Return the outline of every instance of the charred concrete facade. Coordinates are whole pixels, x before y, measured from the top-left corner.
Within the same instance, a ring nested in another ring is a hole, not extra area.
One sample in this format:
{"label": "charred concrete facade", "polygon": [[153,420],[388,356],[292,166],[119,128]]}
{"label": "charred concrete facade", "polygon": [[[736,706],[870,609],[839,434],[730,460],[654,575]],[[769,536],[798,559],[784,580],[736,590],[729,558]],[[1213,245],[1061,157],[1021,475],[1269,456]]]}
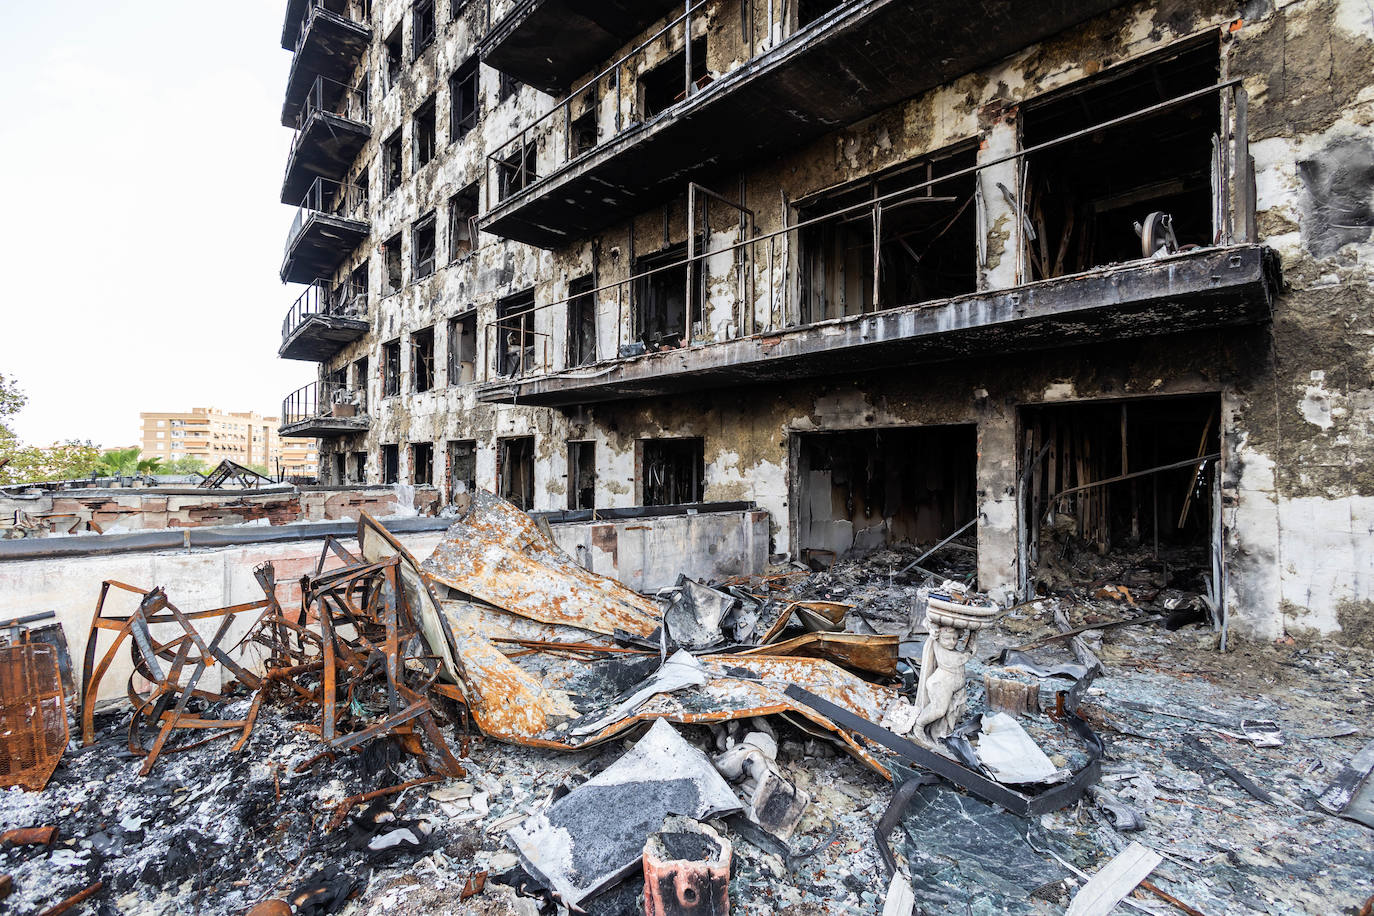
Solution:
{"label": "charred concrete facade", "polygon": [[1216,2],[905,3],[894,0],[701,0],[695,3],[447,2],[291,3],[282,41],[296,56],[283,122],[300,128],[282,199],[305,205],[288,241],[282,279],[310,284],[283,326],[282,355],[319,361],[320,383],[283,404],[283,433],[319,437],[324,481],[435,483],[446,496],[474,484],[541,509],[604,509],[708,501],[749,501],[770,512],[772,552],[812,560],[893,540],[931,544],[973,521],[980,587],[1025,596],[1048,561],[1047,532],[1073,518],[1078,536],[1100,549],[1162,542],[1192,549],[1233,631],[1255,637],[1331,634],[1368,643],[1374,614],[1374,486],[1369,419],[1374,393],[1374,14],[1363,0]]}

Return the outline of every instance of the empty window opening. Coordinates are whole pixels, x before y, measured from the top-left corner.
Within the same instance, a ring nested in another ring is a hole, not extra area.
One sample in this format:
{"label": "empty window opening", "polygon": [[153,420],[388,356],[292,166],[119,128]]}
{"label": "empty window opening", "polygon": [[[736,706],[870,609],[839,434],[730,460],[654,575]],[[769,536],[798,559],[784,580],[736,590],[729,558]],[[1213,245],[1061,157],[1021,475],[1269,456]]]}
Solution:
{"label": "empty window opening", "polygon": [[383,397],[392,397],[400,394],[401,363],[401,345],[399,339],[382,344],[383,377]]}
{"label": "empty window opening", "polygon": [[475,182],[456,193],[448,202],[448,238],[450,262],[458,260],[468,255],[474,249],[477,231],[476,222],[478,211],[478,188]]}
{"label": "empty window opening", "polygon": [[417,59],[434,40],[436,33],[436,25],[435,4],[434,0],[416,0],[413,9],[413,57]]}
{"label": "empty window opening", "polygon": [[347,456],[341,452],[333,455],[333,476],[331,482],[337,485],[343,485],[346,481],[346,464]]}
{"label": "empty window opening", "polygon": [[394,484],[399,483],[399,446],[395,444],[383,444],[381,448],[382,482],[386,484]]}
{"label": "empty window opening", "polygon": [[402,142],[402,131],[398,129],[383,142],[383,193],[388,195],[400,187],[403,181]]}
{"label": "empty window opening", "polygon": [[[1136,224],[1145,228],[1151,214],[1162,214],[1146,232],[1170,250],[1213,244],[1215,237],[1213,181],[1214,140],[1220,128],[1217,96],[1209,94],[1182,105],[1030,155],[1027,166],[1029,182],[1024,211],[1037,237],[1025,243],[1032,279],[1055,277],[1149,256]],[[1195,42],[1131,65],[1113,69],[1078,85],[1026,103],[1022,108],[1023,142],[1031,147],[1216,83],[1219,78],[1219,53],[1214,36]]]}
{"label": "empty window opening", "polygon": [[476,320],[476,313],[474,309],[463,315],[450,318],[448,324],[448,351],[447,378],[450,386],[474,382],[477,341]]}
{"label": "empty window opening", "polygon": [[591,441],[570,441],[568,445],[568,509],[574,510],[595,508],[595,491],[596,481],[595,458],[595,443]]}
{"label": "empty window opening", "polygon": [[[669,349],[687,345],[686,311],[688,266],[685,262],[686,246],[681,244],[657,253],[637,258],[632,265],[632,274],[648,274],[637,278],[634,284],[634,335],[650,350]],[[691,265],[693,274],[691,316],[694,330],[701,321],[701,278],[698,262]]]}
{"label": "empty window opening", "polygon": [[389,294],[396,293],[403,287],[402,239],[401,234],[397,233],[382,245],[385,273],[385,292]]}
{"label": "empty window opening", "polygon": [[449,83],[451,99],[451,120],[450,127],[451,139],[456,140],[463,137],[477,125],[479,119],[480,85],[480,71],[477,57],[475,54],[457,68],[450,78]]}
{"label": "empty window opening", "polygon": [[499,301],[497,307],[496,335],[497,339],[497,373],[502,376],[522,375],[535,369],[536,343],[534,327],[535,294],[532,289]]}
{"label": "empty window opening", "polygon": [[[806,202],[799,209],[800,222],[835,215],[800,230],[801,288],[801,321],[808,323],[945,298],[975,291],[977,279],[977,220],[974,200],[975,178],[971,174],[902,193],[907,189],[975,165],[975,151],[972,147],[913,162]],[[878,264],[874,263],[875,218],[880,239]],[[878,205],[845,210],[890,195],[895,195]]]}
{"label": "empty window opening", "polygon": [[569,158],[575,158],[591,150],[598,144],[599,138],[598,133],[597,106],[600,96],[597,82],[593,81],[573,98],[569,100],[571,119],[569,124],[568,151]]}
{"label": "empty window opening", "polygon": [[534,502],[534,436],[498,438],[498,495],[526,511],[532,510]]}
{"label": "empty window opening", "polygon": [[456,20],[470,4],[473,0],[451,0],[450,5],[450,20]]}
{"label": "empty window opening", "polygon": [[661,438],[640,441],[640,487],[642,495],[641,504],[645,506],[661,506],[699,503],[703,500],[704,480],[704,440],[700,438]]}
{"label": "empty window opening", "polygon": [[417,109],[412,119],[412,129],[414,160],[414,171],[418,171],[434,158],[436,147],[436,98],[432,96]]}
{"label": "empty window opening", "polygon": [[366,413],[366,405],[369,380],[368,376],[369,362],[367,357],[362,357],[354,362],[352,368],[352,381],[353,395],[358,401],[362,411]]}
{"label": "empty window opening", "polygon": [[336,313],[348,317],[361,317],[367,315],[368,271],[369,264],[365,261],[351,272],[336,294]]}
{"label": "empty window opening", "polygon": [[502,71],[499,76],[498,97],[498,102],[503,102],[517,93],[522,84],[514,77]]}
{"label": "empty window opening", "polygon": [[567,328],[568,332],[567,351],[567,363],[569,367],[581,366],[594,362],[596,358],[596,309],[593,277],[587,276],[573,280],[568,288],[571,298],[568,303]]}
{"label": "empty window opening", "polygon": [[410,452],[411,470],[411,483],[416,486],[432,486],[433,480],[434,449],[432,443],[412,443]]}
{"label": "empty window opening", "polygon": [[384,78],[385,89],[389,90],[399,83],[403,70],[403,32],[402,27],[399,23],[384,41],[384,61],[385,65]]}
{"label": "empty window opening", "polygon": [[[932,546],[965,525],[977,512],[976,486],[977,436],[975,425],[890,428],[796,435],[794,444],[797,473],[792,482],[795,500],[799,559],[826,566],[842,555],[901,545],[917,549]],[[929,559],[951,578],[964,578],[975,570],[976,531],[969,531],[957,542]]]}
{"label": "empty window opening", "polygon": [[496,162],[498,177],[498,189],[502,200],[524,189],[536,179],[536,146],[530,142],[516,147],[515,151],[506,157]]}
{"label": "empty window opening", "polygon": [[366,452],[354,452],[352,456],[352,482],[359,484],[366,483]]}
{"label": "empty window opening", "polygon": [[434,328],[431,327],[411,333],[412,376],[413,390],[418,393],[428,391],[434,387],[435,375]]}
{"label": "empty window opening", "polygon": [[[1220,400],[1215,394],[1021,408],[1026,451],[1040,457],[1024,475],[1028,481],[1022,515],[1028,525],[1029,565],[1035,590],[1044,593],[1105,578],[1128,589],[1171,588],[1207,594],[1212,568],[1212,552],[1219,536],[1216,496],[1216,461],[1205,457],[1220,453]],[[1186,466],[1091,487],[1086,485],[1182,462]]]}
{"label": "empty window opening", "polygon": [[447,478],[449,486],[448,499],[451,503],[457,496],[474,492],[476,488],[476,444],[474,440],[450,440],[447,444]]}
{"label": "empty window opening", "polygon": [[436,265],[437,241],[436,216],[432,211],[413,225],[412,230],[413,276],[415,280],[427,277],[433,273]]}
{"label": "empty window opening", "polygon": [[[687,98],[688,90],[687,53],[683,50],[679,50],[639,77],[640,106],[645,121],[650,120]],[[690,81],[696,89],[709,83],[709,72],[706,65],[706,42],[704,37],[691,40],[691,66]]]}

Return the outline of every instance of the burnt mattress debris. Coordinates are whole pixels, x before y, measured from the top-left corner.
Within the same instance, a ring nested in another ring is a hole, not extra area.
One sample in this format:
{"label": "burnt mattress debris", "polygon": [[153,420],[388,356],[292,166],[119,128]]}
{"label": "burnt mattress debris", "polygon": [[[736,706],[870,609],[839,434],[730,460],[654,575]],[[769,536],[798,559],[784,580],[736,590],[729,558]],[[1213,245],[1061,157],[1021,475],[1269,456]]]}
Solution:
{"label": "burnt mattress debris", "polygon": [[573,561],[530,516],[490,493],[472,492],[432,555],[420,562],[380,522],[364,514],[352,539],[329,538],[304,576],[263,563],[251,571],[261,597],[230,607],[204,608],[153,583],[100,582],[88,632],[70,657],[65,634],[37,617],[0,625],[0,895],[13,913],[379,913],[605,914],[844,913],[1353,913],[1370,892],[1374,745],[1367,744],[1370,667],[1357,649],[1235,643],[1223,652],[1207,615],[1183,626],[1165,612],[1193,598],[1160,589],[1156,602],[1106,581],[1087,590],[1049,585],[1021,604],[979,591],[965,552],[891,547],[838,559],[821,570],[783,561],[762,574],[708,582],[683,576],[658,595],[642,595]]}

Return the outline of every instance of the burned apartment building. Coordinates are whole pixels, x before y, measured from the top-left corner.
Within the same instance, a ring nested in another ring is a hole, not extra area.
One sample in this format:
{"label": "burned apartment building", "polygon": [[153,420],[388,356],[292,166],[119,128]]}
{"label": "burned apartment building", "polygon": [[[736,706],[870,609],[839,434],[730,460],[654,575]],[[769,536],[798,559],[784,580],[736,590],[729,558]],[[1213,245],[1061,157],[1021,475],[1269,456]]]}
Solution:
{"label": "burned apartment building", "polygon": [[534,510],[594,510],[750,502],[770,513],[771,552],[813,563],[893,542],[930,545],[965,529],[976,552],[979,588],[1025,598],[1068,548],[1140,551],[1187,565],[1241,635],[1330,634],[1368,642],[1374,605],[1374,474],[1369,457],[1374,293],[1374,15],[1363,0],[963,3],[896,0],[588,0],[289,0],[282,44],[294,53],[282,119],[296,130],[281,199],[298,208],[280,276],[301,291],[282,325],[281,356],[319,363],[318,381],[284,400],[282,435],[319,438],[322,480],[433,486],[445,500],[476,486]]}

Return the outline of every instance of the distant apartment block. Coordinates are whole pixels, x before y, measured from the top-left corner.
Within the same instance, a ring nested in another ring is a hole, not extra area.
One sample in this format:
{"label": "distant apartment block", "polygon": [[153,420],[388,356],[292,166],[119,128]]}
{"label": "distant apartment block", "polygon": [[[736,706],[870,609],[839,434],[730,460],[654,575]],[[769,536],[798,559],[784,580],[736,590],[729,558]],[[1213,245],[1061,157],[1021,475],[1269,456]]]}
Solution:
{"label": "distant apartment block", "polygon": [[158,457],[168,461],[183,458],[199,459],[212,466],[227,458],[243,465],[263,465],[274,475],[280,470],[289,477],[315,477],[318,472],[318,457],[316,443],[305,440],[283,440],[278,435],[278,417],[266,417],[254,412],[226,412],[214,408],[196,407],[186,412],[141,412],[141,449],[144,456]]}

